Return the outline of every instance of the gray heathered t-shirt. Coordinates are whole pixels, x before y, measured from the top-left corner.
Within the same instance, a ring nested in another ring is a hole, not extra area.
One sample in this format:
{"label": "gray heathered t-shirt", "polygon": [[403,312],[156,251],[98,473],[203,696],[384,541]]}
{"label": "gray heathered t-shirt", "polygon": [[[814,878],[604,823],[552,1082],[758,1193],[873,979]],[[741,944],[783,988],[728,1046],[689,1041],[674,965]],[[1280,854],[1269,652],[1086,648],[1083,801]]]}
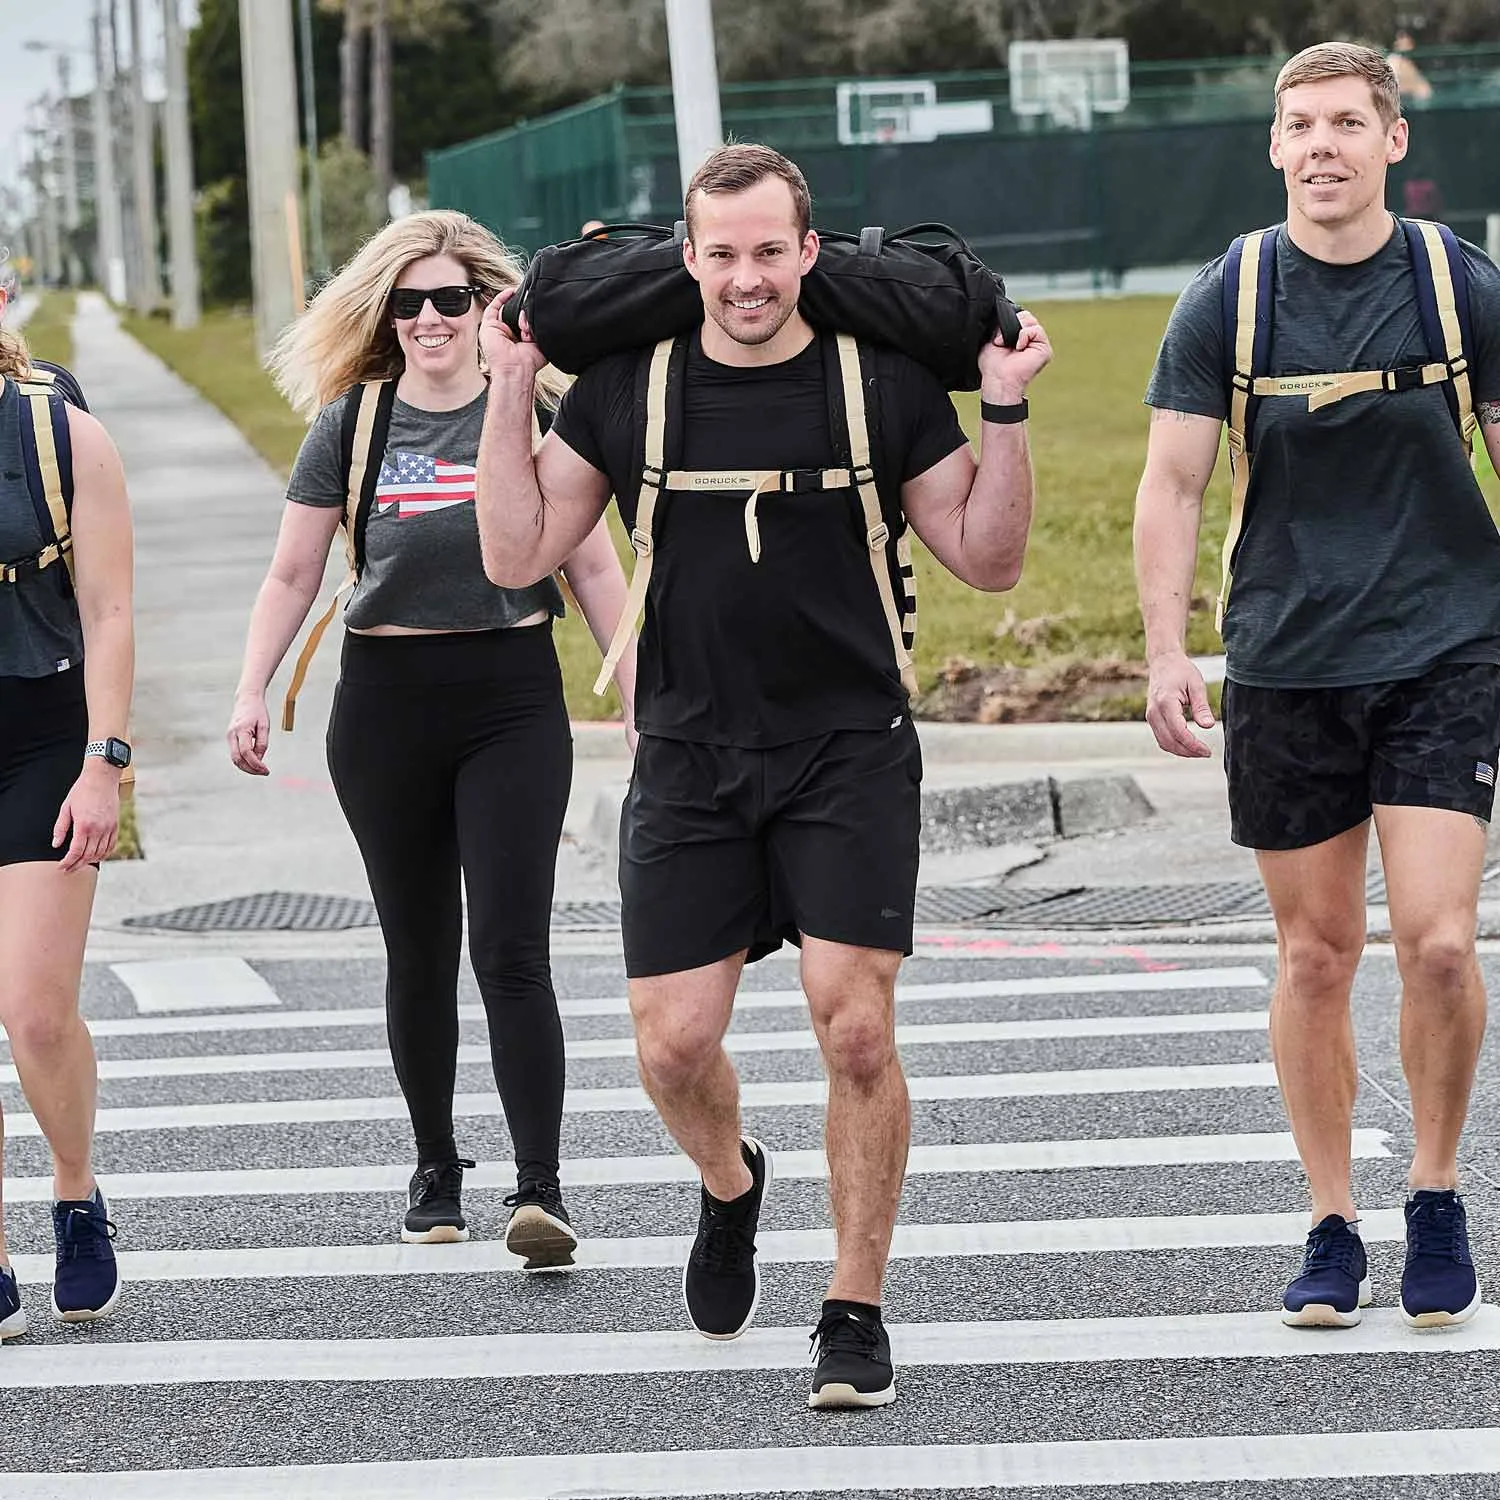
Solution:
{"label": "gray heathered t-shirt", "polygon": [[[462,408],[431,413],[395,399],[375,497],[365,529],[365,566],[345,608],[345,624],[356,631],[384,625],[444,631],[506,628],[541,610],[560,617],[564,611],[560,588],[551,576],[526,589],[505,589],[492,584],[483,571],[475,508],[475,466],[487,397],[482,395]],[[344,507],[347,490],[341,464],[341,425],[349,393],[326,406],[315,418],[297,457],[286,491],[289,501],[319,507]]]}
{"label": "gray heathered t-shirt", "polygon": [[[1302,397],[1263,398],[1253,429],[1254,460],[1223,634],[1231,679],[1248,685],[1287,688],[1343,686],[1418,677],[1440,662],[1500,662],[1500,538],[1458,439],[1441,384],[1398,394],[1362,393],[1310,414]],[[1412,269],[1404,235],[1394,226],[1391,240],[1369,260],[1348,266],[1320,262],[1297,249],[1283,231],[1278,237],[1270,372],[1277,375],[1380,369],[1427,362]],[[1169,322],[1145,398],[1154,407],[1224,419],[1228,408],[1219,258],[1203,268],[1182,294]],[[1500,400],[1500,271],[1482,252],[1465,242],[1474,335],[1472,393],[1475,402]]]}
{"label": "gray heathered t-shirt", "polygon": [[[39,573],[28,574],[13,584],[0,584],[0,677],[38,678],[80,665],[84,648],[81,622],[64,563],[60,562]],[[20,433],[21,397],[13,381],[0,381],[0,561],[7,564],[34,557],[51,538],[43,532],[25,476]]]}

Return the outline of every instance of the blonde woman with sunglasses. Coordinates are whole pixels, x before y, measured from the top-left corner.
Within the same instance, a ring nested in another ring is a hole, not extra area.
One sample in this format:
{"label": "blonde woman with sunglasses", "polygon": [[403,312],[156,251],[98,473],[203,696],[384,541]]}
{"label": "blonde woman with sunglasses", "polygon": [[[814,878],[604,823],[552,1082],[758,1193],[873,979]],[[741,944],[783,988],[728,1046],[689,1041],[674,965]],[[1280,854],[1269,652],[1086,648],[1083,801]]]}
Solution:
{"label": "blonde woman with sunglasses", "polygon": [[[549,928],[556,856],[571,779],[571,737],[551,628],[564,600],[551,576],[522,588],[497,588],[484,575],[475,516],[473,472],[488,391],[477,344],[481,312],[497,292],[518,284],[521,270],[490,231],[456,212],[430,210],[393,222],[368,242],[281,336],[269,363],[281,390],[313,422],[293,468],[275,554],[253,609],[228,738],[231,760],[248,775],[267,775],[267,686],[313,604],[345,505],[349,451],[343,436],[346,409],[367,381],[395,380],[389,428],[363,538],[364,565],[346,607],[342,669],[328,730],[328,758],[335,788],[364,859],[387,950],[387,1021],[394,1066],[410,1112],[417,1160],[400,1237],[408,1242],[462,1241],[470,1234],[461,1203],[463,1160],[455,1143],[452,1106],[458,1038],[456,987],[466,892],[470,953],[487,1016],[493,1067],[514,1147],[518,1179],[505,1241],[534,1270],[571,1264],[577,1240],[560,1192],[558,1156],[564,1080],[563,1036],[550,974]],[[622,568],[601,525],[561,569],[601,649],[609,641],[626,599]],[[564,382],[550,369],[539,388],[541,415],[555,407]],[[630,724],[633,662],[620,686]]]}

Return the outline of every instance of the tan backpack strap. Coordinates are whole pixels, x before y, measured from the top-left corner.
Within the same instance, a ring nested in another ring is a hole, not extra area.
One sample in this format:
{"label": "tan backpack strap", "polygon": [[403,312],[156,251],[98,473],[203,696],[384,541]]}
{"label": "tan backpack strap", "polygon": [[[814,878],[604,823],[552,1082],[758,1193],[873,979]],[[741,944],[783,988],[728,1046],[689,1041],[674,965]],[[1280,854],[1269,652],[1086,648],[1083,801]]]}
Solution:
{"label": "tan backpack strap", "polygon": [[644,465],[631,542],[636,559],[622,612],[592,691],[601,696],[606,692],[630,640],[645,603],[653,565],[652,519],[659,491],[664,485],[666,405],[668,369],[674,341],[668,338],[655,345],[648,373]]}
{"label": "tan backpack strap", "polygon": [[340,601],[353,587],[357,580],[352,570],[336,591],[322,615],[315,623],[299,653],[283,703],[282,732],[291,732],[294,728],[296,701],[303,685],[311,662],[328,627],[336,614]]}
{"label": "tan backpack strap", "polygon": [[1246,235],[1239,265],[1234,363],[1235,374],[1231,385],[1227,429],[1227,436],[1232,475],[1230,517],[1222,552],[1221,585],[1216,606],[1216,627],[1221,630],[1232,579],[1232,559],[1241,533],[1250,472],[1250,457],[1246,449],[1245,438],[1249,400],[1255,384],[1252,378],[1261,245],[1267,231],[1262,230]]}
{"label": "tan backpack strap", "polygon": [[283,704],[282,732],[292,732],[294,728],[296,703],[314,656],[337,611],[341,599],[352,590],[358,580],[355,546],[357,516],[372,456],[373,435],[382,392],[388,381],[366,382],[360,390],[342,524],[344,531],[348,572],[323,613],[315,623],[298,655]]}
{"label": "tan backpack strap", "polygon": [[1431,267],[1433,285],[1445,347],[1444,353],[1451,372],[1458,409],[1460,437],[1470,455],[1477,423],[1467,362],[1464,355],[1462,329],[1459,318],[1451,265],[1437,224],[1415,220]]}
{"label": "tan backpack strap", "polygon": [[903,622],[897,607],[885,548],[891,533],[884,517],[874,479],[858,346],[850,335],[839,334],[837,344],[849,437],[852,479],[860,497],[866,529],[866,540],[873,574],[890,634],[901,681],[909,696],[916,696],[917,682],[912,656],[903,638]]}
{"label": "tan backpack strap", "polygon": [[34,392],[25,396],[33,432],[44,498],[53,529],[55,545],[67,568],[69,579],[76,584],[71,532],[52,420],[51,398],[43,392]]}

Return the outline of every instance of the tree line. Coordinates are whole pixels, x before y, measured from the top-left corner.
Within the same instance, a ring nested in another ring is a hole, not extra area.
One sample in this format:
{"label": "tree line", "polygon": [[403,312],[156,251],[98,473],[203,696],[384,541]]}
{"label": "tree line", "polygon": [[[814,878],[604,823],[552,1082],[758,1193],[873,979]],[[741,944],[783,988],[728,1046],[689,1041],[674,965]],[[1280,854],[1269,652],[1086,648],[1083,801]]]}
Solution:
{"label": "tree line", "polygon": [[[617,85],[665,84],[669,76],[664,0],[316,0],[312,51],[325,231],[330,262],[337,265],[382,221],[393,182],[421,183],[425,153],[582,101]],[[1411,29],[1420,46],[1495,40],[1493,0],[1236,0],[874,0],[720,0],[714,11],[719,73],[725,81],[824,76],[915,75],[1002,67],[1011,40],[1124,36],[1136,60],[1281,55],[1326,37],[1356,38],[1385,48],[1399,29]],[[219,303],[249,300],[250,264],[237,0],[200,0],[198,21],[188,44],[201,260],[207,299]]]}

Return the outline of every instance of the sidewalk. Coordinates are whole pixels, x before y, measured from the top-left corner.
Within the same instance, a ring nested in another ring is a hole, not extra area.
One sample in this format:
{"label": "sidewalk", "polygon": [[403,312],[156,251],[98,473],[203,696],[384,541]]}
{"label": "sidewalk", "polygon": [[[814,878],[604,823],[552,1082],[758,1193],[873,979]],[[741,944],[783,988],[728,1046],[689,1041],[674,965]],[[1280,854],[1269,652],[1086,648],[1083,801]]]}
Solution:
{"label": "sidewalk", "polygon": [[[252,780],[231,768],[223,738],[250,608],[272,551],[282,505],[282,483],[226,419],[121,330],[101,296],[84,294],[75,325],[75,365],[93,408],[110,429],[125,464],[136,520],[138,663],[133,723],[144,861],[111,864],[100,883],[95,928],[116,930],[126,916],[277,889],[366,897],[364,870],[329,783],[322,739],[339,657],[338,630],[329,631],[299,702],[297,733],[281,735],[278,720],[287,667],[272,688],[271,778]],[[1131,834],[1097,835],[1056,845],[1029,878],[1042,883],[1253,879],[1253,861],[1229,844],[1220,761],[1175,762],[1158,752],[1144,724],[1013,726],[921,725],[928,787],[971,786],[1041,777],[1132,774],[1158,814]],[[580,723],[575,730],[575,775],[556,887],[558,900],[605,899],[616,894],[613,868],[587,840],[602,797],[617,796],[630,770],[619,727]],[[1015,863],[1014,851],[967,851],[925,860],[923,884],[994,877]],[[336,546],[325,579],[325,597],[343,575],[342,550]]]}

